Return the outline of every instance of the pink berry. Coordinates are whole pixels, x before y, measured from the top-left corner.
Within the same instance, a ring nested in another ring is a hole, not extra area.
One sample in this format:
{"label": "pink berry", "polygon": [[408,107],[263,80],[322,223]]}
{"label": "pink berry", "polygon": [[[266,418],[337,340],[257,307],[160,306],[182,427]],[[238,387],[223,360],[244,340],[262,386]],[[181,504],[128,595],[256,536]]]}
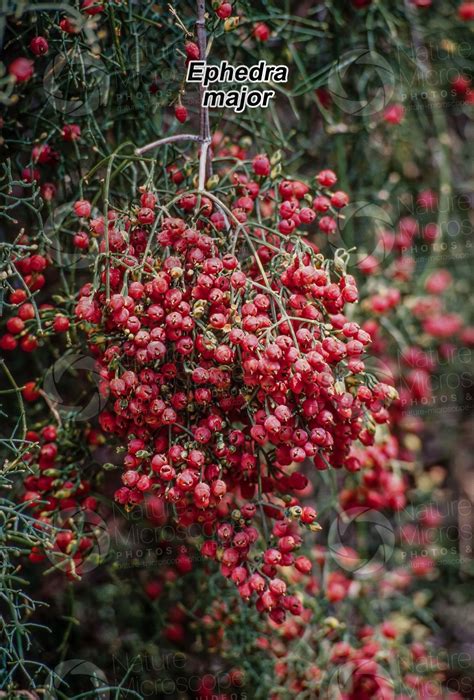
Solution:
{"label": "pink berry", "polygon": [[30,43],[30,49],[34,55],[39,56],[45,55],[48,51],[49,47],[47,40],[41,36],[37,36],[32,39]]}
{"label": "pink berry", "polygon": [[15,78],[17,82],[25,82],[29,80],[33,75],[34,71],[34,65],[32,60],[22,57],[21,57],[16,59],[9,65],[8,70],[9,74]]}

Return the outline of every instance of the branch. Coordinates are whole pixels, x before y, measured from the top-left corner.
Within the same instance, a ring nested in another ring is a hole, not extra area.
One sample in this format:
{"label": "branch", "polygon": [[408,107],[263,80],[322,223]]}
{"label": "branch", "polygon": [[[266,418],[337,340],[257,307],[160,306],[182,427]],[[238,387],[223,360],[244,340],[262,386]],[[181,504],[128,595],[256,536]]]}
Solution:
{"label": "branch", "polygon": [[208,159],[208,153],[210,146],[211,142],[210,139],[202,143],[200,155],[199,166],[199,172],[198,189],[204,191],[207,177],[209,177],[211,173],[209,172],[211,165],[210,157]]}
{"label": "branch", "polygon": [[135,154],[139,156],[152,149],[172,142],[188,140],[191,141],[201,141],[201,137],[193,134],[177,134],[172,136],[171,136],[160,139],[135,150]]}
{"label": "branch", "polygon": [[61,417],[56,407],[56,405],[49,397],[43,389],[38,389],[39,393],[45,401],[59,426],[60,427],[62,426],[62,422]]}
{"label": "branch", "polygon": [[[204,189],[205,179],[211,176],[212,172],[211,167],[211,157],[208,157],[209,146],[211,141],[209,115],[209,111],[208,107],[204,107],[204,98],[206,91],[206,87],[201,83],[199,88],[200,98],[200,134],[202,145],[200,156],[199,181],[199,189]],[[207,61],[207,38],[205,26],[205,0],[197,0],[197,4],[198,18],[196,22],[196,28],[200,59],[205,62]]]}

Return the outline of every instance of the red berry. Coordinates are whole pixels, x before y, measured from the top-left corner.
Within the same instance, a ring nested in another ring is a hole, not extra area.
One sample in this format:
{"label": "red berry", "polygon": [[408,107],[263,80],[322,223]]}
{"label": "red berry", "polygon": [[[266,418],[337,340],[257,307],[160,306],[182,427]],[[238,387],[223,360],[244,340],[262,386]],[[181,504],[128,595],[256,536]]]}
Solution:
{"label": "red berry", "polygon": [[82,218],[90,218],[92,208],[91,203],[87,200],[77,200],[74,205],[74,211],[77,216]]}
{"label": "red berry", "polygon": [[188,117],[188,112],[186,108],[182,105],[177,105],[174,110],[176,118],[177,118],[180,123],[185,123]]}
{"label": "red berry", "polygon": [[21,349],[25,352],[32,352],[37,349],[38,345],[37,339],[33,335],[29,335],[21,338],[20,345]]}
{"label": "red berry", "polygon": [[33,75],[34,71],[34,65],[32,60],[22,57],[21,57],[16,59],[9,65],[8,70],[9,74],[15,78],[17,82],[25,82],[29,80]]}
{"label": "red berry", "polygon": [[315,220],[316,216],[315,212],[311,209],[309,207],[305,207],[300,210],[299,214],[300,220],[301,218],[301,223],[305,224],[309,224],[313,222]]}
{"label": "red berry", "polygon": [[312,508],[308,506],[304,506],[302,510],[301,517],[301,521],[304,523],[309,524],[315,521],[317,516],[317,515],[316,511]]}
{"label": "red berry", "polygon": [[71,142],[75,141],[79,139],[81,135],[81,129],[79,125],[75,124],[65,124],[62,129],[62,137],[64,141]]}
{"label": "red berry", "polygon": [[320,172],[316,177],[317,180],[320,186],[329,188],[335,185],[337,181],[337,177],[332,170],[327,169]]}
{"label": "red berry", "polygon": [[47,182],[42,184],[40,188],[41,197],[46,201],[51,201],[55,197],[57,190],[56,186],[52,183]]}
{"label": "red berry", "polygon": [[40,395],[36,388],[36,383],[32,381],[31,382],[27,382],[24,386],[22,390],[22,394],[24,399],[29,402],[35,401]]}
{"label": "red berry", "polygon": [[323,232],[329,235],[335,232],[337,225],[336,220],[329,216],[325,216],[320,219],[318,223],[319,229]]}
{"label": "red berry", "polygon": [[35,313],[34,306],[30,303],[25,303],[19,308],[18,312],[18,316],[23,320],[29,320],[35,318]]}
{"label": "red berry", "polygon": [[63,32],[70,34],[76,34],[80,32],[79,28],[75,22],[70,20],[69,18],[65,17],[60,20],[59,26]]}
{"label": "red berry", "polygon": [[27,292],[23,289],[17,289],[19,290],[14,290],[11,294],[9,298],[9,302],[12,304],[19,304],[25,301],[27,297]]}
{"label": "red berry", "polygon": [[70,326],[70,322],[68,318],[61,315],[57,315],[54,320],[53,325],[54,330],[58,333],[67,331]]}
{"label": "red berry", "polygon": [[152,224],[155,218],[154,210],[144,207],[139,210],[137,217],[138,221],[142,224]]}
{"label": "red berry", "polygon": [[383,117],[384,121],[391,124],[396,125],[400,124],[402,122],[405,112],[405,108],[400,104],[395,104],[388,107],[384,110]]}
{"label": "red berry", "polygon": [[32,39],[30,43],[30,49],[34,55],[39,56],[44,55],[48,52],[49,46],[47,40],[41,36],[37,36]]}
{"label": "red berry", "polygon": [[104,11],[104,6],[96,0],[83,0],[81,5],[81,9],[90,15],[95,15],[100,13]]}
{"label": "red berry", "polygon": [[198,45],[196,43],[188,41],[185,45],[185,52],[187,57],[192,60],[198,60],[200,56],[200,53]]}
{"label": "red berry", "polygon": [[16,316],[17,317],[11,317],[7,322],[6,326],[8,331],[13,335],[21,333],[25,326],[24,322],[20,317]]}
{"label": "red berry", "polygon": [[74,246],[80,249],[87,249],[89,246],[89,237],[87,233],[83,231],[79,231],[81,232],[76,233],[73,238],[73,242]]}
{"label": "red berry", "polygon": [[143,208],[154,209],[156,205],[157,201],[157,197],[152,193],[148,192],[141,193],[140,202]]}
{"label": "red berry", "polygon": [[267,24],[261,22],[257,24],[254,28],[253,33],[256,39],[262,42],[266,42],[269,38],[271,34],[271,31]]}
{"label": "red berry", "polygon": [[338,191],[331,195],[331,203],[333,207],[338,208],[342,208],[346,206],[349,202],[349,198],[346,192]]}
{"label": "red berry", "polygon": [[13,351],[17,346],[17,342],[14,336],[8,333],[7,333],[0,337],[0,348],[4,350]]}
{"label": "red berry", "polygon": [[300,556],[295,559],[295,568],[299,571],[304,574],[308,574],[312,571],[312,566],[311,562],[308,558],[304,556]]}
{"label": "red berry", "polygon": [[264,153],[259,155],[255,156],[252,162],[252,166],[254,171],[256,175],[263,176],[268,176],[270,173],[270,162],[268,158]]}
{"label": "red berry", "polygon": [[39,181],[41,176],[40,171],[36,168],[24,168],[21,173],[23,181],[30,183],[34,181]]}
{"label": "red berry", "polygon": [[458,15],[461,20],[466,21],[470,21],[474,20],[474,2],[463,2],[458,8]]}
{"label": "red berry", "polygon": [[216,14],[220,19],[224,20],[228,18],[232,15],[232,5],[229,3],[225,2],[220,5],[216,10]]}

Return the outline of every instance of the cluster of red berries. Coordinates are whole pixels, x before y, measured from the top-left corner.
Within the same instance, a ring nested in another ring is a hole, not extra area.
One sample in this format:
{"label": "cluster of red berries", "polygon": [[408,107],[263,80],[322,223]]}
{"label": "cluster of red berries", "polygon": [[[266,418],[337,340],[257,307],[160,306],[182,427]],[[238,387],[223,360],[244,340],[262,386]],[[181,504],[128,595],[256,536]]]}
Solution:
{"label": "cluster of red berries", "polygon": [[[296,571],[290,582],[299,584],[304,605],[307,596],[312,599],[322,594],[330,616],[313,623],[310,610],[304,609],[301,618],[288,618],[279,627],[277,637],[274,633],[275,624],[270,618],[268,633],[259,638],[258,647],[275,659],[275,669],[279,687],[294,694],[302,693],[312,697],[324,697],[329,689],[339,692],[342,697],[352,700],[369,697],[378,700],[407,700],[412,695],[422,698],[461,700],[459,693],[446,690],[434,675],[426,673],[427,664],[433,661],[426,646],[407,637],[398,614],[377,624],[367,624],[365,613],[348,621],[345,611],[348,599],[364,601],[361,611],[376,593],[382,595],[388,607],[390,599],[399,600],[401,595],[406,595],[414,577],[431,575],[434,563],[429,557],[419,556],[412,561],[411,571],[404,567],[380,571],[374,580],[361,580],[340,571],[331,570],[332,557],[324,547],[316,547],[312,557],[318,564],[316,571],[301,584]],[[399,674],[395,677],[387,659],[395,652],[403,657]],[[436,526],[436,515],[429,511],[424,520],[426,525]],[[310,650],[310,662],[302,663],[306,649]],[[281,695],[277,692],[269,697],[277,700]],[[358,559],[357,552],[353,550],[354,564]],[[413,543],[413,535],[407,532],[407,536]]]}
{"label": "cluster of red berries", "polygon": [[[16,282],[22,285],[12,290],[6,300],[10,312],[5,324],[5,331],[0,337],[0,349],[12,351],[18,348],[25,352],[33,352],[39,346],[39,335],[43,336],[67,332],[71,326],[70,321],[66,313],[61,313],[56,305],[45,303],[37,305],[34,294],[43,288],[46,281],[43,273],[50,264],[48,258],[44,255],[35,252],[16,259],[12,258],[16,271]],[[26,248],[30,248],[27,238],[23,236],[22,241]]]}
{"label": "cluster of red berries", "polygon": [[[426,275],[423,285],[417,294],[412,293],[416,271],[416,254],[418,246],[423,247],[436,242],[440,234],[438,224],[429,221],[430,214],[438,212],[438,198],[432,190],[424,190],[419,193],[416,199],[421,221],[412,216],[402,217],[393,231],[384,230],[379,233],[375,252],[364,257],[357,265],[361,273],[371,279],[366,287],[371,291],[362,298],[361,306],[369,318],[361,326],[372,337],[374,354],[383,360],[381,370],[391,377],[389,382],[396,385],[400,399],[392,404],[392,416],[397,425],[410,405],[428,402],[432,397],[432,376],[437,370],[440,363],[453,357],[456,342],[462,345],[472,346],[474,339],[473,327],[465,326],[459,314],[449,311],[446,296],[453,286],[453,277],[447,269],[439,268]],[[413,339],[410,345],[393,348],[383,329],[384,317],[398,316],[400,305],[409,308],[411,317],[419,334],[419,340]],[[432,349],[427,351],[422,346],[427,346],[427,337]],[[429,223],[421,223],[426,217]]]}
{"label": "cluster of red berries", "polygon": [[[20,349],[26,352],[31,352],[38,347],[38,341],[35,333],[29,331],[29,326],[36,328],[36,313],[34,304],[30,301],[32,294],[42,288],[45,284],[44,272],[48,264],[46,257],[37,253],[32,253],[12,260],[16,270],[16,275],[22,280],[22,286],[12,291],[7,299],[12,308],[13,312],[6,322],[4,334],[0,338],[0,349],[14,351],[19,345]],[[27,247],[28,240],[24,237],[20,240]]]}
{"label": "cluster of red berries", "polygon": [[[294,554],[300,543],[284,508],[296,508],[297,519],[310,526],[317,514],[311,509],[300,510],[295,494],[307,487],[308,479],[296,467],[309,459],[321,470],[330,466],[357,469],[357,460],[349,455],[354,440],[373,444],[376,425],[388,421],[387,407],[396,395],[393,388],[380,382],[370,389],[364,382],[364,356],[371,337],[343,314],[345,306],[358,300],[354,278],[327,261],[301,236],[290,235],[306,215],[299,199],[311,200],[307,184],[285,180],[261,196],[261,222],[257,225],[249,220],[261,187],[243,174],[236,174],[234,190],[221,205],[212,197],[183,192],[175,205],[185,216],[173,216],[159,207],[155,193],[143,190],[139,204],[127,217],[112,215],[99,248],[109,258],[102,270],[99,290],[87,283],[81,290],[75,313],[87,333],[103,379],[103,392],[110,392],[113,403],[100,417],[101,428],[127,440],[122,487],[116,492],[117,501],[131,507],[152,492],[173,505],[179,524],[201,523],[207,538],[201,552],[220,561],[223,573],[232,578],[245,598],[256,597],[258,609],[269,610],[273,619],[282,621],[286,609],[300,611],[299,602],[286,594],[284,584],[275,578],[278,566],[309,566]],[[256,524],[263,518],[277,519],[273,533],[277,545],[266,548]],[[323,195],[317,192],[310,213],[325,199],[329,208],[346,199],[341,193]],[[258,156],[253,162],[255,173],[265,180],[267,156]],[[316,176],[321,188],[335,184],[335,176],[330,170]],[[77,213],[90,216],[90,207],[83,201],[76,204]],[[280,218],[278,234],[268,230],[275,215]],[[256,562],[254,551],[264,547],[262,560]],[[282,232],[282,222],[293,221],[292,229]]]}
{"label": "cluster of red berries", "polygon": [[[337,178],[333,170],[323,170],[315,177],[318,187],[314,197],[305,199],[310,191],[310,186],[300,181],[282,180],[278,187],[278,193],[281,200],[278,211],[279,216],[278,229],[284,235],[291,235],[299,226],[311,224],[316,220],[320,231],[328,235],[334,233],[337,228],[337,213],[349,203],[349,196],[343,191],[331,192],[331,188],[337,183]],[[254,201],[259,192],[258,186],[254,183],[249,183],[241,177],[240,182],[248,191],[248,195],[237,202],[239,209],[243,209],[245,213],[253,211]],[[271,164],[269,158],[264,154],[256,155],[252,162],[253,170],[257,176],[266,177],[271,174]]]}
{"label": "cluster of red berries", "polygon": [[[31,449],[22,456],[24,463],[34,468],[33,472],[24,478],[24,490],[22,499],[37,519],[38,527],[44,526],[50,536],[51,542],[48,551],[51,560],[72,578],[76,578],[93,545],[93,541],[83,529],[75,527],[74,521],[67,518],[68,514],[84,511],[95,511],[97,507],[97,500],[90,495],[90,484],[82,475],[76,459],[67,458],[67,447],[70,437],[65,430],[56,428],[53,424],[48,424],[39,431],[28,431],[25,439],[31,443]],[[46,551],[40,546],[34,546],[29,555],[30,562],[41,563],[46,559]],[[57,521],[57,513],[65,515],[65,522]],[[89,439],[94,440],[95,432],[91,431]]]}
{"label": "cluster of red berries", "polygon": [[[31,153],[30,164],[21,169],[21,180],[26,183],[37,183],[40,188],[40,194],[43,200],[49,202],[53,200],[57,193],[57,185],[53,182],[49,181],[47,178],[54,174],[60,157],[59,151],[55,150],[50,143],[43,143],[33,147]],[[81,136],[81,129],[79,125],[72,123],[70,124],[64,124],[59,133],[60,137],[60,142],[69,143],[74,142],[79,140]]]}
{"label": "cluster of red berries", "polygon": [[367,507],[378,511],[385,510],[398,511],[406,506],[406,491],[408,487],[407,480],[392,469],[392,465],[399,455],[399,448],[397,440],[393,435],[380,441],[374,445],[365,447],[354,446],[351,453],[352,457],[356,459],[361,468],[361,477],[359,483],[352,488],[348,486],[340,491],[339,500],[342,507],[347,510],[360,507]]}

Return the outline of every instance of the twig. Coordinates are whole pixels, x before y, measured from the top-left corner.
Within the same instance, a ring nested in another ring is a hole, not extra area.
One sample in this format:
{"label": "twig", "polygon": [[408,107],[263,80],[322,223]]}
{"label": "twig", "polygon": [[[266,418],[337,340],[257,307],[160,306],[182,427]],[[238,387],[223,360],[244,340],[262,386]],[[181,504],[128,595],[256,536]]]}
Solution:
{"label": "twig", "polygon": [[[212,172],[211,166],[212,154],[208,158],[208,152],[211,141],[209,114],[208,106],[204,106],[204,100],[207,87],[202,82],[199,89],[200,99],[200,134],[202,145],[200,156],[199,181],[199,189],[204,189],[204,185],[205,179],[211,176]],[[201,61],[207,62],[207,38],[205,26],[205,0],[197,0],[197,4],[198,18],[196,22],[196,28],[199,51]]]}
{"label": "twig", "polygon": [[15,391],[17,395],[18,399],[18,403],[20,414],[20,418],[22,429],[22,442],[26,439],[27,430],[26,415],[22,396],[20,387],[17,384],[14,378],[6,364],[3,358],[0,358],[0,364],[10,383],[12,387]]}
{"label": "twig", "polygon": [[174,142],[187,140],[192,141],[201,141],[201,137],[197,135],[191,134],[178,134],[166,137],[165,137],[135,150],[135,154],[139,156],[150,150],[163,145]]}
{"label": "twig", "polygon": [[206,173],[210,164],[210,160],[207,156],[210,145],[210,140],[206,140],[202,144],[200,155],[199,166],[199,171],[198,190],[205,190],[206,177]]}
{"label": "twig", "polygon": [[42,397],[48,406],[51,412],[55,418],[57,422],[60,427],[62,426],[62,422],[61,417],[55,405],[51,400],[44,390],[39,389],[39,393]]}

